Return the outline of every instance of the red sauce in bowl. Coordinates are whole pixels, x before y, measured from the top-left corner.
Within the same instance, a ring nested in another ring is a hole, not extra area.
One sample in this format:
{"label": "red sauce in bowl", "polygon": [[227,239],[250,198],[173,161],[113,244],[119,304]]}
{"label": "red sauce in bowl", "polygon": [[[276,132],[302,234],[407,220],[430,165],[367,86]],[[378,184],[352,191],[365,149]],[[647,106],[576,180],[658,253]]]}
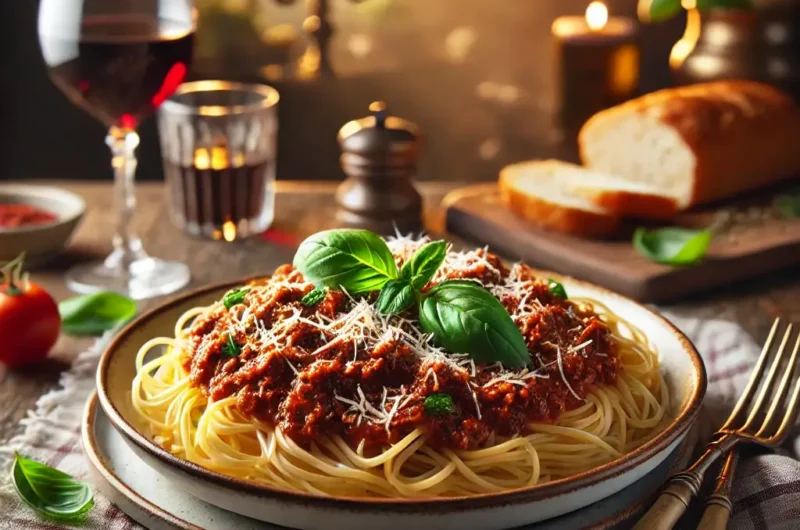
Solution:
{"label": "red sauce in bowl", "polygon": [[0,229],[12,229],[32,226],[49,224],[55,222],[57,218],[55,214],[28,204],[14,203],[16,204],[4,204],[0,203]]}

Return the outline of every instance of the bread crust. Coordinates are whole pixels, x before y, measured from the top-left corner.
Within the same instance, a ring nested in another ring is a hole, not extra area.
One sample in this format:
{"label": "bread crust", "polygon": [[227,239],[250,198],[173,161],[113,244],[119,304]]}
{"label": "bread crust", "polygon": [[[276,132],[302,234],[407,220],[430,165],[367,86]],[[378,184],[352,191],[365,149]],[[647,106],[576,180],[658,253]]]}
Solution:
{"label": "bread crust", "polygon": [[675,216],[679,211],[679,205],[675,198],[662,195],[650,194],[639,192],[620,190],[603,190],[591,188],[591,181],[584,186],[575,187],[574,191],[590,200],[594,204],[617,216],[659,220],[669,219]]}
{"label": "bread crust", "polygon": [[800,111],[788,95],[768,85],[750,81],[730,80],[705,83],[661,90],[600,112],[587,121],[579,134],[578,141],[581,160],[588,167],[592,167],[592,162],[587,155],[587,138],[603,136],[592,130],[598,127],[600,131],[613,127],[616,120],[628,113],[642,113],[654,116],[677,132],[695,156],[696,164],[688,207],[713,201],[800,175]]}
{"label": "bread crust", "polygon": [[530,222],[548,229],[576,236],[591,238],[604,237],[614,234],[619,224],[619,218],[609,212],[594,212],[551,202],[547,200],[522,191],[515,185],[518,179],[507,167],[500,171],[498,184],[501,196],[511,211]]}

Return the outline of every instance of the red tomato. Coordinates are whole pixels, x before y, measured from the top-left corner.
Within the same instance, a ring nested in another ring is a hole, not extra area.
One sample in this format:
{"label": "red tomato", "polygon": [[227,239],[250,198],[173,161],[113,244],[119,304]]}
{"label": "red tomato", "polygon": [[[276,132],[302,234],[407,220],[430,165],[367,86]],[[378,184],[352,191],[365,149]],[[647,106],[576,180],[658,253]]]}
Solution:
{"label": "red tomato", "polygon": [[59,337],[61,322],[57,305],[51,296],[37,284],[29,282],[22,274],[22,259],[18,258],[7,265],[3,272],[4,281],[0,286],[0,362],[12,367],[36,362],[44,359]]}

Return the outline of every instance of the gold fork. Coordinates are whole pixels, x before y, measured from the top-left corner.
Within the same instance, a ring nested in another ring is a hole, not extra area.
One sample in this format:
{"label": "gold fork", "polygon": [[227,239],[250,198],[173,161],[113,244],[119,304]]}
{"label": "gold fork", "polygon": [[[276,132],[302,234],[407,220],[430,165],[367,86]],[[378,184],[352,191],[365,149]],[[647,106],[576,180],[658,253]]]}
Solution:
{"label": "gold fork", "polygon": [[[777,388],[774,384],[792,334],[792,324],[788,325],[775,355],[771,355],[772,347],[780,322],[776,318],[746,388],[725,424],[715,434],[705,453],[688,469],[673,476],[649,510],[637,524],[633,530],[670,530],[685,511],[693,497],[697,495],[705,473],[714,462],[740,442],[755,443],[768,447],[775,447],[781,444],[788,434],[796,417],[800,400],[800,378],[796,373],[795,366],[800,345],[800,334],[796,340],[790,357],[784,367]],[[766,376],[764,371],[771,357],[772,361]],[[775,420],[780,417],[780,422],[776,424]]]}
{"label": "gold fork", "polygon": [[729,498],[738,459],[738,449],[734,448],[729,453],[717,478],[714,492],[707,498],[705,510],[696,530],[726,530],[732,510],[732,504]]}

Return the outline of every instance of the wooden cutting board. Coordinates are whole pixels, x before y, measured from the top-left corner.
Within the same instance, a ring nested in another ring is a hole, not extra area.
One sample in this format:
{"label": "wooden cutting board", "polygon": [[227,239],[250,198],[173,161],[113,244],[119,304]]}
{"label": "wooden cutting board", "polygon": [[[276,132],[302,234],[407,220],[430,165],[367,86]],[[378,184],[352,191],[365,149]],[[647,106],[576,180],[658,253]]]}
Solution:
{"label": "wooden cutting board", "polygon": [[474,184],[451,192],[443,201],[446,227],[449,232],[481,245],[485,245],[509,259],[522,260],[532,265],[592,282],[642,302],[661,302],[673,300],[712,288],[791,266],[797,267],[800,274],[800,219],[780,219],[765,213],[778,190],[770,190],[729,203],[681,214],[671,225],[700,228],[708,226],[725,218],[734,219],[715,238],[705,259],[693,266],[675,267],[654,263],[639,255],[630,243],[635,224],[625,226],[616,238],[605,240],[587,240],[549,231],[536,227],[508,211],[500,199],[496,184]]}

